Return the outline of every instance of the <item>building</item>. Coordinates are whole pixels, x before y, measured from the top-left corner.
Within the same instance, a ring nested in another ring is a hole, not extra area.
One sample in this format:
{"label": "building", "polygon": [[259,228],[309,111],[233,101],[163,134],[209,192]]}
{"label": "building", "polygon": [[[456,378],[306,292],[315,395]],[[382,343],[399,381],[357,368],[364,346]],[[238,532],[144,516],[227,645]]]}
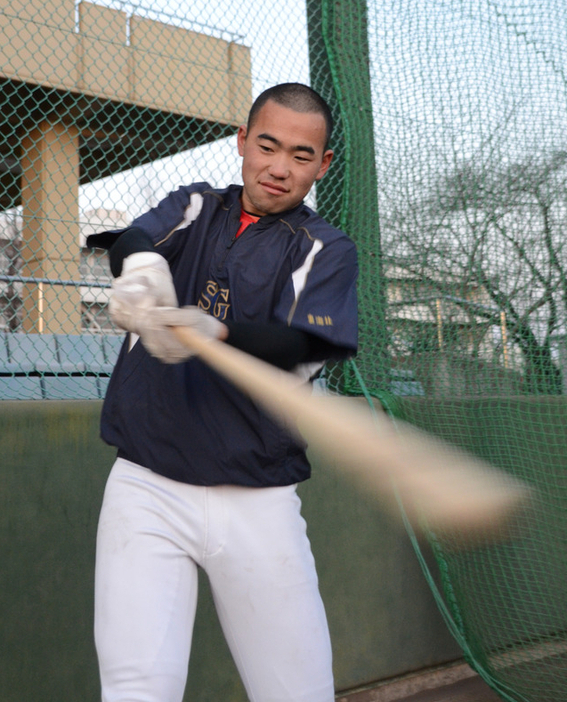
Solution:
{"label": "building", "polygon": [[386,262],[385,275],[387,282],[387,319],[390,343],[389,351],[392,365],[392,389],[399,394],[458,395],[499,394],[516,392],[523,365],[523,358],[518,348],[508,340],[506,317],[491,301],[486,290],[473,280],[463,280],[462,276],[431,270],[414,270],[409,261],[391,259]]}
{"label": "building", "polygon": [[[174,17],[169,24],[135,12],[128,12],[81,0],[18,0],[0,12],[0,27],[5,39],[0,48],[0,206],[4,212],[21,211],[21,237],[3,236],[3,284],[1,326],[31,333],[78,334],[86,323],[107,325],[94,310],[104,307],[104,296],[90,300],[81,280],[82,272],[90,274],[81,254],[78,193],[80,186],[232,135],[245,120],[251,103],[251,74],[250,51],[235,34],[222,38],[211,28],[183,26]],[[91,307],[85,320],[85,303]],[[13,270],[19,270],[19,278],[14,280]]]}
{"label": "building", "polygon": [[[90,250],[85,247],[86,239],[90,234],[103,230],[124,227],[130,222],[125,212],[100,208],[79,214],[79,239],[80,259],[78,280],[65,281],[79,290],[80,298],[81,332],[106,333],[116,331],[108,316],[107,307],[111,275],[106,252]],[[20,254],[22,245],[22,224],[21,209],[0,213],[0,330],[21,331],[23,327],[24,310],[23,297],[25,290],[26,277],[22,275],[22,259]]]}

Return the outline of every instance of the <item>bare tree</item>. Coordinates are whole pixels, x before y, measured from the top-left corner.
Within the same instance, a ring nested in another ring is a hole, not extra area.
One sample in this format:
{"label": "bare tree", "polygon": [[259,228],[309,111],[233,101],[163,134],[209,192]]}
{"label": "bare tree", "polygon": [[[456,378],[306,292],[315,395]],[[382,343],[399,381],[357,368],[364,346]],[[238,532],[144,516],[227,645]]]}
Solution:
{"label": "bare tree", "polygon": [[[476,306],[473,314],[495,324],[503,312],[509,341],[520,351],[523,362],[523,391],[529,393],[559,394],[562,390],[562,376],[553,356],[553,339],[567,332],[567,246],[565,242],[567,223],[567,152],[557,151],[545,157],[534,156],[512,163],[474,161],[457,164],[439,179],[428,195],[401,211],[394,212],[390,225],[398,240],[408,266],[416,276],[424,279],[440,293],[447,294],[447,281],[458,281],[462,289],[473,286],[481,289],[489,304]],[[454,294],[453,302],[471,310],[470,303]],[[432,277],[432,269],[441,274]]]}

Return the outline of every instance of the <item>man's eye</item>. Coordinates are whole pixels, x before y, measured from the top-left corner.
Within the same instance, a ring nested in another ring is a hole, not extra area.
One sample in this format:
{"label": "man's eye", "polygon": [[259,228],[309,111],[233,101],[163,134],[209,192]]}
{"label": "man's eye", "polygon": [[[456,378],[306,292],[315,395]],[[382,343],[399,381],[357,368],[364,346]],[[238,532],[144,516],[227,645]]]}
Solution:
{"label": "man's eye", "polygon": [[260,149],[265,152],[270,152],[273,150],[268,146],[264,145],[260,145]]}

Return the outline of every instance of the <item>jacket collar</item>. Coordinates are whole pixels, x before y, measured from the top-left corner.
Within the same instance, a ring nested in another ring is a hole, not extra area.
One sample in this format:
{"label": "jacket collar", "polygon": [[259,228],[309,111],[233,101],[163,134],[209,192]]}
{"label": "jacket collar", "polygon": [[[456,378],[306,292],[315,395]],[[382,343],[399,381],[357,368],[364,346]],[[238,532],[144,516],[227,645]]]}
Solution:
{"label": "jacket collar", "polygon": [[[299,222],[300,215],[304,207],[304,202],[302,201],[293,208],[276,214],[265,215],[258,220],[257,226],[263,229],[268,227],[278,221],[283,220],[293,225]],[[233,209],[233,215],[234,219],[240,219],[241,207],[241,195],[243,187],[239,185],[230,185],[226,192],[225,202],[228,208]]]}

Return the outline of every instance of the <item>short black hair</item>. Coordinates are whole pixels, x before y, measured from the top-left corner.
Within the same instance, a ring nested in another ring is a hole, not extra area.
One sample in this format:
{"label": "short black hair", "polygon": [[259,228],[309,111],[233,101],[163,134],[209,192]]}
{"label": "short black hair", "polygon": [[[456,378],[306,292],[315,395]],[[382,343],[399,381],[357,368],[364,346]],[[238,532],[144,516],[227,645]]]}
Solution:
{"label": "short black hair", "polygon": [[333,129],[334,123],[330,107],[324,99],[314,90],[305,84],[297,83],[283,83],[271,87],[262,92],[255,100],[250,110],[248,117],[247,129],[250,131],[259,112],[266,102],[271,100],[283,106],[299,112],[320,114],[324,117],[326,126],[326,137],[324,150],[327,150]]}

